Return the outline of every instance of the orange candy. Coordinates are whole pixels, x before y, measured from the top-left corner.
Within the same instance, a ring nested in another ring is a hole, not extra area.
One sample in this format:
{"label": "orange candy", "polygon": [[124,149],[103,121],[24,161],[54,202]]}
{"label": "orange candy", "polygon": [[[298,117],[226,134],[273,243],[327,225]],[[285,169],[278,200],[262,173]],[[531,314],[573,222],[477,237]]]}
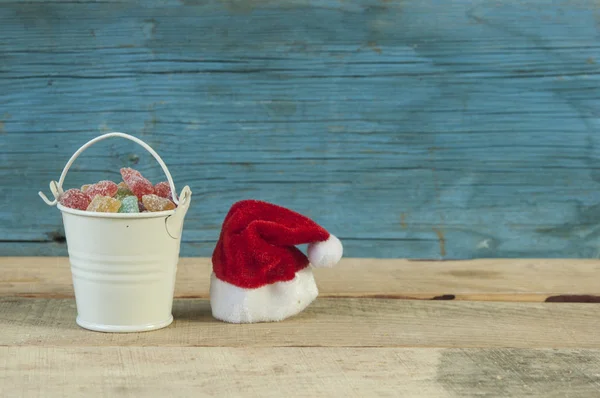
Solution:
{"label": "orange candy", "polygon": [[142,202],[145,208],[146,209],[151,212],[155,212],[175,209],[176,207],[174,203],[168,199],[160,197],[154,194],[144,195],[142,198]]}
{"label": "orange candy", "polygon": [[86,210],[88,211],[97,212],[114,213],[118,212],[121,206],[121,202],[118,200],[110,197],[98,195],[94,197],[94,198],[89,205]]}

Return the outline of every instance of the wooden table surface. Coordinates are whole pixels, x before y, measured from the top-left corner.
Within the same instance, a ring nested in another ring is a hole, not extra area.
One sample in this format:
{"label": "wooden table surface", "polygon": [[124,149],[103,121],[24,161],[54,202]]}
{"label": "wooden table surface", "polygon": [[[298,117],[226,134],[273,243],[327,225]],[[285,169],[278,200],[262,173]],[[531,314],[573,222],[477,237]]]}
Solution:
{"label": "wooden table surface", "polygon": [[75,324],[76,311],[67,258],[0,257],[0,396],[158,396],[163,397],[198,396],[403,396],[459,397],[476,396],[596,397],[600,395],[600,305],[592,304],[600,301],[600,260],[522,260],[428,261],[345,259],[336,269],[314,270],[321,295],[304,313],[283,322],[233,326],[212,319],[208,298],[210,263],[206,258],[187,258],[180,261],[173,313],[176,321],[169,327],[155,332],[128,334],[104,334],[83,330]]}

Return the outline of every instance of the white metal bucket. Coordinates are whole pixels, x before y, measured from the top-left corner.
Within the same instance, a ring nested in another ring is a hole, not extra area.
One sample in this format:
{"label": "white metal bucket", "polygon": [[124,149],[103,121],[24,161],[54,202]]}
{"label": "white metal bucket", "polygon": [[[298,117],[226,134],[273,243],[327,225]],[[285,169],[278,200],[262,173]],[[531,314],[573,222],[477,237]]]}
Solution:
{"label": "white metal bucket", "polygon": [[[190,203],[191,191],[187,185],[178,198],[172,178],[165,164],[154,150],[138,138],[122,133],[110,133],[98,137],[83,145],[71,158],[65,167],[58,182],[52,180],[50,187],[55,199],[51,201],[42,192],[38,193],[48,205],[57,205],[62,214],[70,261],[77,308],[77,324],[86,329],[105,332],[134,332],[154,330],[168,326],[173,321],[172,306],[183,222]],[[162,168],[170,185],[174,202],[179,205],[175,210],[143,213],[103,213],[83,211],[64,207],[58,203],[63,192],[62,186],[68,170],[77,157],[90,146],[109,137],[121,137],[136,142],[150,152]]]}

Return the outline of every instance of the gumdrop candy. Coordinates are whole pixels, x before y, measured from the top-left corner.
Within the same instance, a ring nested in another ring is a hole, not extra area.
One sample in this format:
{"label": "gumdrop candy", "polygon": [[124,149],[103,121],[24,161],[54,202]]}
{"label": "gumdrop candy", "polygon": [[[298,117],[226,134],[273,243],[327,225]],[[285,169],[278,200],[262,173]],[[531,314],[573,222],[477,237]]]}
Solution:
{"label": "gumdrop candy", "polygon": [[154,193],[158,196],[163,198],[172,199],[171,189],[169,183],[166,181],[158,183],[154,187]]}
{"label": "gumdrop candy", "polygon": [[94,184],[86,184],[81,187],[81,191],[85,193],[88,188],[92,185]]}
{"label": "gumdrop candy", "polygon": [[90,203],[91,202],[88,196],[79,189],[69,189],[61,196],[60,200],[60,204],[66,207],[81,210],[86,210]]}
{"label": "gumdrop candy", "polygon": [[128,197],[124,197],[121,201],[121,206],[118,211],[120,213],[139,213],[138,201],[136,196],[126,196]]}
{"label": "gumdrop candy", "polygon": [[151,212],[155,212],[175,209],[176,207],[174,203],[168,199],[160,197],[154,194],[148,195],[143,195],[142,200],[144,207]]}
{"label": "gumdrop candy", "polygon": [[98,195],[102,196],[113,197],[117,193],[118,189],[117,184],[111,181],[105,180],[89,186],[85,192],[86,195],[92,200]]}
{"label": "gumdrop candy", "polygon": [[[129,189],[125,183],[119,183],[117,192],[114,196],[114,198],[118,200],[123,201],[124,198],[131,196],[135,196],[131,190]],[[137,202],[137,198],[136,196],[136,200]]]}
{"label": "gumdrop candy", "polygon": [[151,182],[142,176],[142,175],[139,171],[129,168],[122,168],[120,171],[124,181],[132,192],[141,200],[144,195],[154,194],[154,188]]}
{"label": "gumdrop candy", "polygon": [[87,211],[100,212],[110,213],[114,213],[118,212],[121,206],[121,202],[118,200],[111,197],[106,196],[96,195],[87,208]]}

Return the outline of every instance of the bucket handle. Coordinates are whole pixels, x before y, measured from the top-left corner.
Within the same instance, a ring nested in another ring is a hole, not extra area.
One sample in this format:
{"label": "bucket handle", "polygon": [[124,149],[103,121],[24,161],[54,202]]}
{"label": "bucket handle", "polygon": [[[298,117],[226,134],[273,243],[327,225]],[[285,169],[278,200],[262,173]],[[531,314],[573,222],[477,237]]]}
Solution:
{"label": "bucket handle", "polygon": [[66,177],[67,173],[74,162],[82,152],[95,143],[111,137],[119,137],[127,139],[138,144],[148,151],[155,159],[158,162],[167,178],[172,194],[172,199],[175,204],[179,206],[179,200],[177,196],[175,186],[171,175],[166,165],[157,153],[147,144],[143,141],[133,136],[124,133],[116,132],[112,132],[97,137],[91,140],[82,146],[74,153],[65,166],[58,182],[54,181],[50,181],[50,189],[55,199],[50,201],[42,191],[38,192],[39,196],[50,206],[54,206],[57,204],[60,197],[64,192],[62,186]]}

